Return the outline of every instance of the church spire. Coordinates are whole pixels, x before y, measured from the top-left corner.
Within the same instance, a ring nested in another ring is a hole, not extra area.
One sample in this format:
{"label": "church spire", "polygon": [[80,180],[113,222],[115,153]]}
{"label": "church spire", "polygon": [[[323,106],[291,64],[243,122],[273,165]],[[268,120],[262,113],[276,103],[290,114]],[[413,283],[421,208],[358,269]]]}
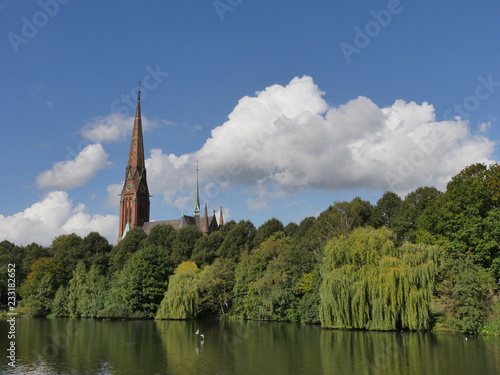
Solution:
{"label": "church spire", "polygon": [[199,217],[200,215],[200,208],[199,193],[199,189],[198,170],[198,162],[197,160],[196,169],[196,192],[194,206],[194,215],[195,217]]}
{"label": "church spire", "polygon": [[120,240],[128,231],[141,226],[146,222],[149,222],[150,210],[150,199],[146,176],[141,114],[140,101],[140,82],[139,85],[136,110],[126,171],[124,184],[121,195],[120,204],[119,233]]}
{"label": "church spire", "polygon": [[220,211],[219,224],[218,222],[219,227],[222,227],[224,224],[223,211],[221,206]]}
{"label": "church spire", "polygon": [[207,204],[205,204],[204,215],[202,225],[202,232],[206,235],[208,235],[209,231],[209,220],[208,215]]}
{"label": "church spire", "polygon": [[140,101],[140,81],[137,100],[135,117],[131,141],[130,146],[129,156],[127,168],[126,180],[133,179],[138,177],[142,177],[145,172],[145,163],[144,150],[142,128],[142,123]]}

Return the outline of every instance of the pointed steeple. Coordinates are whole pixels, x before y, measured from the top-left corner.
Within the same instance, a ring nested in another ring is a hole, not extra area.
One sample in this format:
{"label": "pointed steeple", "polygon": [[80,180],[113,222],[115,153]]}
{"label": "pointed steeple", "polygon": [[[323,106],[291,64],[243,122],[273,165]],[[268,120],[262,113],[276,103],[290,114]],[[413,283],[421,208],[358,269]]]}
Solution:
{"label": "pointed steeple", "polygon": [[198,170],[198,162],[197,160],[196,171],[196,192],[194,206],[194,215],[195,217],[199,217],[200,213],[200,208],[199,193],[199,189]]}
{"label": "pointed steeple", "polygon": [[220,209],[219,225],[219,227],[222,227],[224,224],[223,214],[222,207]]}
{"label": "pointed steeple", "polygon": [[145,163],[143,139],[142,128],[142,123],[140,101],[140,85],[139,87],[136,108],[136,110],[132,135],[130,146],[129,156],[126,174],[126,180],[130,180],[138,177],[142,177],[145,173]]}
{"label": "pointed steeple", "polygon": [[139,86],[136,111],[134,122],[126,171],[124,184],[121,195],[120,204],[119,233],[119,239],[121,239],[125,232],[141,226],[146,222],[149,222],[150,210],[150,197],[147,183],[146,174],[143,139],[140,100],[140,86]]}
{"label": "pointed steeple", "polygon": [[204,234],[208,234],[209,232],[209,222],[207,206],[205,203],[204,216],[202,226],[202,231]]}

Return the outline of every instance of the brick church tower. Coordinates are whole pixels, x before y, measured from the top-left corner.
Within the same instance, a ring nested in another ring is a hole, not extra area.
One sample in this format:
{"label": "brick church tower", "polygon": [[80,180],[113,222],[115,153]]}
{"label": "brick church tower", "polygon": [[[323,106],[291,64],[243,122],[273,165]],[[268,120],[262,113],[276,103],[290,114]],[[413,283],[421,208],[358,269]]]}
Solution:
{"label": "brick church tower", "polygon": [[124,186],[122,190],[120,204],[119,231],[119,240],[121,240],[128,231],[138,226],[142,226],[145,222],[149,222],[150,210],[150,197],[147,183],[142,130],[142,124],[140,104],[140,89],[138,94],[135,118],[130,147],[128,162],[126,169]]}

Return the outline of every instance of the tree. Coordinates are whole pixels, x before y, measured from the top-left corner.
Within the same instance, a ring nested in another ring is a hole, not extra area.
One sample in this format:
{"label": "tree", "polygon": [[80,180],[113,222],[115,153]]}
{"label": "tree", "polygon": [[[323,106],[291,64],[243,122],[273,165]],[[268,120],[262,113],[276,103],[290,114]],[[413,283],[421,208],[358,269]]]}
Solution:
{"label": "tree", "polygon": [[166,224],[161,224],[153,227],[143,242],[143,246],[157,246],[165,249],[166,253],[170,254],[172,250],[172,242],[175,240],[176,232],[172,225]]}
{"label": "tree", "polygon": [[64,277],[66,283],[79,260],[82,260],[84,257],[81,246],[83,238],[73,233],[72,234],[59,236],[54,239],[50,247],[50,251],[55,260],[57,260],[62,266],[64,270]]}
{"label": "tree", "polygon": [[92,232],[82,239],[81,245],[81,258],[85,263],[86,267],[90,267],[94,264],[99,267],[101,273],[108,269],[109,263],[109,258],[112,247],[109,243],[107,239],[96,232]]}
{"label": "tree", "polygon": [[35,243],[30,243],[32,244],[27,245],[25,249],[25,256],[22,265],[22,275],[26,276],[30,271],[32,264],[37,260],[44,257],[50,257],[50,253],[48,248],[43,247]]}
{"label": "tree", "polygon": [[200,306],[201,310],[207,311],[211,313],[216,313],[222,316],[227,315],[231,306],[233,297],[234,277],[234,270],[236,266],[235,262],[230,259],[218,258],[212,265],[208,265],[199,273],[199,284]]}
{"label": "tree", "polygon": [[446,192],[438,197],[434,204],[427,208],[419,221],[419,227],[429,233],[432,237],[432,241],[444,244],[450,252],[464,254],[471,253],[476,263],[489,270],[495,278],[500,277],[500,261],[499,257],[500,243],[500,195],[499,191],[500,181],[500,164],[493,164],[488,167],[483,164],[474,164],[464,169],[448,183]]}
{"label": "tree", "polygon": [[25,271],[23,266],[25,257],[25,249],[17,246],[7,240],[0,242],[0,305],[7,305],[8,285],[8,269],[12,269],[9,265],[15,265],[16,273],[16,287],[20,285],[21,280],[23,280],[29,270]]}
{"label": "tree", "polygon": [[405,329],[416,330],[428,329],[430,323],[430,313],[429,306],[434,290],[437,264],[440,258],[440,250],[435,247],[405,243],[401,248],[394,245],[392,232],[385,228],[376,229],[368,228],[356,228],[350,235],[332,239],[326,246],[321,271],[323,281],[320,290],[321,303],[320,308],[321,323],[325,327],[383,330]]}
{"label": "tree", "polygon": [[217,256],[217,251],[221,245],[225,238],[218,232],[214,232],[207,236],[203,236],[198,239],[195,244],[191,258],[191,260],[197,264],[199,268],[203,268],[205,266],[213,263]]}
{"label": "tree", "polygon": [[434,204],[434,203],[442,193],[434,187],[420,187],[408,194],[401,203],[393,223],[393,230],[397,237],[397,242],[401,243],[406,241],[415,243],[417,241],[418,223],[420,217],[428,207]]}
{"label": "tree", "polygon": [[494,287],[494,280],[486,270],[476,265],[471,255],[448,256],[444,264],[443,271],[443,278],[437,289],[437,297],[434,303],[434,307],[438,322],[437,324],[439,328],[468,333],[478,333],[482,327],[488,316],[492,303],[492,296],[489,292],[489,289]]}
{"label": "tree", "polygon": [[202,232],[195,226],[189,226],[176,230],[176,234],[172,246],[171,261],[174,266],[178,265],[181,263],[190,259],[196,242],[199,238],[203,236]]}
{"label": "tree", "polygon": [[141,249],[131,255],[113,283],[110,297],[108,302],[105,307],[107,311],[103,312],[104,315],[113,315],[113,311],[132,313],[136,313],[140,316],[147,317],[152,317],[158,308],[168,284],[169,270],[171,266],[170,260],[165,252],[162,248],[154,246],[150,246]]}
{"label": "tree", "polygon": [[306,253],[300,249],[293,246],[290,238],[285,236],[283,232],[278,232],[262,243],[260,247],[244,254],[235,271],[234,303],[235,315],[245,318],[290,321],[299,321],[297,308],[301,295],[298,285],[301,276],[310,270]]}
{"label": "tree", "polygon": [[275,233],[284,231],[283,225],[281,221],[275,218],[271,218],[260,226],[256,231],[253,241],[253,247],[258,247],[263,242],[273,235]]}
{"label": "tree", "polygon": [[69,316],[69,312],[67,308],[68,300],[68,293],[67,289],[64,285],[60,285],[55,295],[51,305],[51,310],[53,314],[57,317],[65,317]]}
{"label": "tree", "polygon": [[169,287],[166,292],[156,315],[156,319],[191,319],[196,317],[199,311],[198,275],[200,271],[194,262],[189,261],[185,261],[178,266],[169,280]]}
{"label": "tree", "polygon": [[48,314],[55,294],[60,285],[62,285],[64,280],[64,269],[62,265],[57,259],[51,258],[41,258],[33,263],[31,270],[20,289],[20,294],[23,299],[23,305],[29,308],[29,315],[36,316],[44,316]]}
{"label": "tree", "polygon": [[384,226],[390,229],[393,229],[395,220],[402,201],[400,197],[393,192],[385,192],[381,198],[377,202],[372,211],[370,220],[372,225],[376,228]]}
{"label": "tree", "polygon": [[118,245],[113,248],[110,254],[110,268],[111,272],[116,272],[121,270],[127,261],[130,256],[136,252],[141,248],[141,243],[147,236],[141,228],[137,227],[128,232],[124,239],[121,240]]}
{"label": "tree", "polygon": [[226,235],[223,242],[218,250],[217,254],[219,257],[230,258],[236,260],[240,254],[243,250],[251,248],[256,231],[255,227],[252,222],[248,221],[241,221],[234,225],[232,227]]}
{"label": "tree", "polygon": [[290,222],[285,226],[283,230],[288,237],[294,237],[299,228],[299,225],[294,222]]}

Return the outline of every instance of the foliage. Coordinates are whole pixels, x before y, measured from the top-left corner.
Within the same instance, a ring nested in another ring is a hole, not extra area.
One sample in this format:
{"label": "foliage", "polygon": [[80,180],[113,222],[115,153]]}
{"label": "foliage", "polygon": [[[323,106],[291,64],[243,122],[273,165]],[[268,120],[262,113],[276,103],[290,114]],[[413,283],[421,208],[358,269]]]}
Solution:
{"label": "foliage", "polygon": [[385,192],[382,197],[378,200],[376,205],[372,209],[370,221],[373,227],[378,228],[384,226],[390,229],[393,229],[395,225],[395,220],[402,202],[401,198],[393,192]]}
{"label": "foliage", "polygon": [[346,235],[356,228],[367,224],[371,216],[372,205],[367,201],[363,201],[361,198],[357,197],[350,202],[337,202],[321,213],[311,229],[310,233],[316,240],[315,248],[321,252],[325,244],[332,238],[343,235]]}
{"label": "foliage", "polygon": [[262,243],[260,247],[250,253],[245,252],[235,271],[234,304],[234,314],[244,318],[272,320],[293,321],[301,320],[296,309],[302,294],[298,287],[300,276],[308,272],[308,260],[305,252],[293,246],[290,238],[285,236],[283,232],[278,232],[266,241]]}
{"label": "foliage", "polygon": [[321,270],[323,280],[320,290],[321,301],[320,310],[321,324],[326,327],[383,330],[405,329],[418,330],[429,328],[430,318],[429,305],[434,289],[436,266],[439,259],[439,252],[437,248],[421,245],[415,245],[407,243],[400,247],[394,245],[392,233],[387,228],[373,229],[368,227],[355,229],[352,234],[331,240],[327,245]]}
{"label": "foliage", "polygon": [[29,273],[20,289],[20,294],[23,299],[23,304],[30,309],[30,314],[34,316],[46,316],[50,311],[50,307],[55,294],[59,286],[63,284],[64,276],[63,267],[59,261],[50,257],[45,258],[41,258],[34,262],[31,267],[31,272]]}
{"label": "foliage", "polygon": [[494,281],[488,272],[475,264],[471,255],[467,255],[448,256],[444,264],[442,281],[439,286],[436,300],[434,302],[434,307],[438,321],[438,327],[441,329],[450,330],[467,333],[479,333],[489,315],[492,302],[491,301],[492,297],[488,290],[494,286]]}
{"label": "foliage", "polygon": [[272,235],[277,232],[284,231],[284,227],[281,221],[275,218],[271,218],[260,226],[256,231],[255,236],[253,240],[253,247],[257,247],[266,240]]}
{"label": "foliage", "polygon": [[172,250],[172,243],[174,239],[176,234],[175,230],[172,225],[165,224],[161,224],[153,227],[145,239],[143,240],[142,245],[143,247],[150,246],[157,246],[163,248],[169,255]]}
{"label": "foliage", "polygon": [[227,233],[220,247],[217,252],[217,256],[236,260],[239,258],[241,251],[251,248],[256,231],[255,227],[252,222],[248,221],[241,221],[234,225],[232,227]]}
{"label": "foliage", "polygon": [[51,305],[51,312],[57,317],[64,317],[69,316],[69,312],[67,308],[68,304],[68,293],[67,289],[64,285],[60,285],[55,295]]}
{"label": "foliage", "polygon": [[181,263],[190,259],[194,249],[196,241],[203,236],[202,232],[195,226],[189,226],[177,230],[175,237],[172,244],[172,252],[170,256],[171,262],[172,264],[177,265]]}
{"label": "foliage", "polygon": [[448,183],[446,192],[437,199],[434,204],[426,209],[419,222],[420,227],[432,235],[434,242],[448,243],[447,249],[453,253],[462,254],[471,253],[476,263],[484,268],[489,269],[492,275],[496,278],[500,277],[500,262],[499,258],[500,240],[500,164],[494,164],[488,167],[483,164],[475,164],[466,168],[457,175]]}
{"label": "foliage", "polygon": [[219,258],[211,265],[206,266],[199,274],[199,284],[200,306],[201,310],[211,313],[216,313],[222,316],[227,315],[231,307],[233,296],[233,290],[235,282],[234,270],[236,266],[235,262],[230,259]]}
{"label": "foliage", "polygon": [[147,236],[141,228],[137,227],[128,232],[124,239],[119,242],[112,250],[110,254],[110,272],[117,272],[121,270],[127,261],[130,256],[140,249],[141,243]]}
{"label": "foliage", "polygon": [[200,268],[213,263],[217,256],[217,251],[221,245],[224,240],[223,235],[219,232],[214,232],[207,236],[203,236],[198,239],[195,244],[191,257],[191,261],[195,262]]}
{"label": "foliage", "polygon": [[199,270],[195,263],[190,261],[185,261],[178,266],[174,274],[169,279],[169,287],[164,296],[156,315],[156,319],[191,319],[196,317],[199,311],[198,276]]}
{"label": "foliage", "polygon": [[80,259],[81,260],[83,257],[82,248],[81,246],[82,242],[82,238],[73,233],[68,235],[61,235],[54,239],[50,247],[50,252],[52,256],[56,260],[61,264],[65,272],[64,275],[66,281]]}
{"label": "foliage", "polygon": [[146,316],[153,316],[158,308],[168,284],[167,280],[171,266],[167,255],[162,248],[154,246],[151,246],[141,249],[130,256],[123,268],[119,273],[112,285],[112,289],[108,304],[104,307],[109,311],[120,310],[139,312]]}
{"label": "foliage", "polygon": [[420,187],[408,194],[401,203],[397,212],[392,229],[396,235],[398,244],[406,241],[411,242],[417,242],[418,222],[420,217],[429,206],[433,205],[436,200],[442,193],[433,187]]}

